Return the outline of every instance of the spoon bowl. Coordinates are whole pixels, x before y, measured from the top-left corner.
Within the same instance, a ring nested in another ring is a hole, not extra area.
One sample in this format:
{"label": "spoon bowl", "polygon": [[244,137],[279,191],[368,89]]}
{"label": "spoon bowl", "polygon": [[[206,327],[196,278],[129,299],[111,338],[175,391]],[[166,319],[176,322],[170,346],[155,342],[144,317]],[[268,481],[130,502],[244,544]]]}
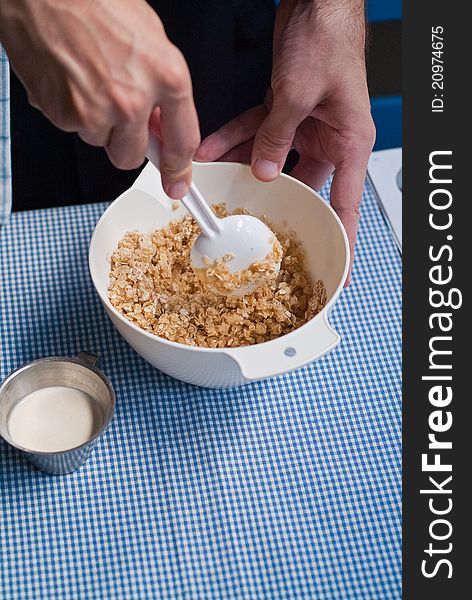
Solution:
{"label": "spoon bowl", "polygon": [[231,273],[247,270],[250,266],[265,259],[272,252],[275,237],[273,233],[261,220],[249,215],[232,215],[219,220],[220,232],[210,237],[202,233],[194,242],[191,252],[191,260],[194,268],[205,268],[224,257],[228,257],[227,265]]}

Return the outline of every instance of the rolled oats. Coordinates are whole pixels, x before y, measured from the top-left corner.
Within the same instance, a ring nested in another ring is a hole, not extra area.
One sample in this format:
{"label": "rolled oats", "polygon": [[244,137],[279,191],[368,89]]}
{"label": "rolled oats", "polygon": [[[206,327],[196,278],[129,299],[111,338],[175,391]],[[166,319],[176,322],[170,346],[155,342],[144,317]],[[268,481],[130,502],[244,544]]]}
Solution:
{"label": "rolled oats", "polygon": [[[326,305],[326,290],[321,280],[312,284],[304,265],[304,254],[301,244],[294,235],[275,230],[279,244],[274,244],[274,255],[266,265],[254,264],[245,276],[244,283],[249,283],[254,275],[262,271],[265,275],[256,291],[242,297],[224,294],[242,284],[240,280],[229,273],[227,263],[232,257],[224,257],[218,265],[210,265],[205,271],[204,280],[195,273],[190,262],[190,249],[200,231],[192,216],[188,215],[181,219],[173,221],[166,227],[147,234],[129,231],[120,241],[112,256],[108,296],[112,304],[127,318],[143,329],[171,341],[188,345],[214,348],[235,347],[265,342],[290,332],[304,324]],[[213,205],[214,212],[221,217],[228,215],[223,204]],[[278,259],[282,256],[280,271],[276,273],[270,266]],[[239,209],[236,213],[248,212]]]}

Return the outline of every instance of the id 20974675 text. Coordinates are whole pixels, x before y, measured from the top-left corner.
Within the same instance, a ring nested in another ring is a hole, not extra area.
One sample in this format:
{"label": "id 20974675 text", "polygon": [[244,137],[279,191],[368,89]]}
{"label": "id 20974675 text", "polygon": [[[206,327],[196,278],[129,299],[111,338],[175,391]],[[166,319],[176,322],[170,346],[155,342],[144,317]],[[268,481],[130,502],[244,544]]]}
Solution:
{"label": "id 20974675 text", "polygon": [[431,111],[434,113],[440,113],[444,112],[445,103],[444,84],[444,59],[445,55],[444,30],[443,26],[433,26],[431,32],[431,85],[433,95],[431,105]]}

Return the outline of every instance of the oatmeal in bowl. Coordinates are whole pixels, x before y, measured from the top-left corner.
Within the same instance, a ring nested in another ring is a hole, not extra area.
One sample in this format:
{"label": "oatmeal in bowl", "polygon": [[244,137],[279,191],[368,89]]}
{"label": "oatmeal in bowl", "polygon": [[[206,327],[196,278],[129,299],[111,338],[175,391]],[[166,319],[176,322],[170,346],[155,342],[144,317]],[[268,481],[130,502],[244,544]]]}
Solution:
{"label": "oatmeal in bowl", "polygon": [[[322,281],[312,281],[305,267],[305,258],[302,246],[294,233],[276,232],[277,242],[273,251],[276,255],[276,262],[269,256],[268,267],[257,263],[242,274],[231,274],[224,260],[203,270],[194,270],[191,265],[190,250],[200,229],[190,214],[150,233],[127,232],[112,255],[108,296],[111,303],[121,314],[144,330],[173,342],[209,348],[231,348],[266,342],[295,330],[317,314],[326,305],[326,291]],[[242,277],[250,281],[255,271],[259,277],[261,269],[265,275],[257,290],[243,296],[235,296],[228,293],[246,283]],[[228,213],[224,204],[212,206],[218,217],[225,217]],[[282,257],[280,271],[270,268]],[[261,218],[274,230],[274,225]]]}
{"label": "oatmeal in bowl", "polygon": [[245,296],[219,293],[213,284],[224,274],[225,265],[210,265],[203,277],[192,270],[188,255],[197,228],[182,205],[173,205],[162,189],[159,174],[149,163],[133,185],[107,208],[97,223],[90,243],[89,264],[92,281],[107,314],[119,333],[138,354],[159,370],[185,382],[211,388],[238,386],[291,371],[314,361],[334,347],[341,339],[328,323],[329,314],[342,290],[349,264],[349,248],[346,235],[338,217],[326,202],[310,188],[284,174],[271,183],[262,183],[254,178],[249,166],[232,163],[195,163],[193,174],[195,183],[210,203],[225,201],[215,209],[231,213],[248,211],[256,216],[264,215],[281,244],[282,264],[278,275],[267,271],[263,286]]}

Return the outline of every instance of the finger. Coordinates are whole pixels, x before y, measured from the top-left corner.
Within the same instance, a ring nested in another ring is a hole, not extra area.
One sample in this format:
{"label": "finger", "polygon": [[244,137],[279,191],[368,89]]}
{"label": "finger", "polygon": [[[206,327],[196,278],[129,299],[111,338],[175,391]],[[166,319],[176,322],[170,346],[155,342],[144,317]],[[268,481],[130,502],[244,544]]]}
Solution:
{"label": "finger", "polygon": [[200,134],[197,114],[191,93],[178,97],[166,97],[160,104],[160,133],[162,141],[160,169],[163,187],[168,196],[174,199],[180,199],[186,194],[191,183],[192,171],[192,160],[195,152],[200,142]]}
{"label": "finger", "polygon": [[331,205],[340,218],[345,228],[349,243],[350,249],[350,263],[348,275],[346,279],[345,287],[350,283],[352,268],[354,257],[354,250],[360,217],[360,208],[365,182],[367,160],[359,158],[354,158],[350,159],[346,159],[336,166],[330,194]]}
{"label": "finger", "polygon": [[313,158],[301,155],[299,161],[291,171],[290,175],[301,181],[315,190],[319,191],[333,171],[334,167],[329,161],[319,161]]}
{"label": "finger", "polygon": [[258,105],[242,113],[227,123],[203,140],[199,147],[195,156],[195,160],[205,162],[217,160],[234,148],[253,138],[267,114],[266,108],[262,105]]}
{"label": "finger", "polygon": [[253,149],[251,162],[254,175],[262,181],[270,181],[276,178],[280,174],[286,159],[288,153],[291,149],[295,132],[297,127],[303,119],[295,114],[291,114],[285,110],[280,110],[274,100],[272,108],[268,115],[259,128],[256,134]]}
{"label": "finger", "polygon": [[109,140],[106,144],[106,151],[112,163],[118,168],[128,170],[138,168],[144,161],[148,145],[148,125],[146,120],[139,124],[132,122],[127,122],[116,126],[112,129]]}
{"label": "finger", "polygon": [[112,130],[108,125],[104,127],[91,130],[87,129],[80,130],[77,132],[80,138],[86,143],[93,146],[100,147],[107,147],[111,140],[111,136]]}
{"label": "finger", "polygon": [[162,139],[161,129],[160,122],[160,117],[161,111],[159,106],[156,106],[150,115],[148,127],[150,132],[160,140]]}
{"label": "finger", "polygon": [[253,138],[237,146],[226,153],[218,159],[219,161],[236,162],[247,164],[250,164],[251,158],[252,148],[254,140]]}

